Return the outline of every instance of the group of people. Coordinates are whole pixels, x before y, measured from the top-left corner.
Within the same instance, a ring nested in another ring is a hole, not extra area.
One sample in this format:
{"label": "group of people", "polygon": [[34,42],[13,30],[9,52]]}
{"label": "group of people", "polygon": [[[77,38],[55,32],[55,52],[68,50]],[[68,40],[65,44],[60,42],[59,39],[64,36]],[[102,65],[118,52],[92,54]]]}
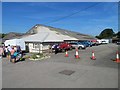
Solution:
{"label": "group of people", "polygon": [[7,59],[11,62],[15,63],[17,61],[22,58],[22,52],[20,46],[13,46],[7,45],[9,46],[0,46],[0,57],[7,57]]}

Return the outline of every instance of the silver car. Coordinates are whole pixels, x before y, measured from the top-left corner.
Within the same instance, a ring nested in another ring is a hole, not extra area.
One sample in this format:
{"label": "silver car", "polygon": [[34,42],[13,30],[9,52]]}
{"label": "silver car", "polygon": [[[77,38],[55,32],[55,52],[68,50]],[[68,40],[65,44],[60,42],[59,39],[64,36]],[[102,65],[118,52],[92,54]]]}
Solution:
{"label": "silver car", "polygon": [[72,42],[70,43],[72,46],[72,48],[85,49],[86,49],[86,46],[80,43],[76,42]]}

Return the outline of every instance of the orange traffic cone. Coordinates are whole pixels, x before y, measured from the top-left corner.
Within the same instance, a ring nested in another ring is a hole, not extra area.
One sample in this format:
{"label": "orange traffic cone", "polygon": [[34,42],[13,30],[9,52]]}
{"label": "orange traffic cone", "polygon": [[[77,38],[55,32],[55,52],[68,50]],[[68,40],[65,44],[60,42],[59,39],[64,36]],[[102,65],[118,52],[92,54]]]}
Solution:
{"label": "orange traffic cone", "polygon": [[117,50],[116,54],[116,58],[115,62],[118,63],[120,63],[119,54]]}
{"label": "orange traffic cone", "polygon": [[78,49],[76,49],[76,51],[75,58],[78,59],[80,58],[78,53]]}
{"label": "orange traffic cone", "polygon": [[66,49],[65,56],[66,57],[68,57],[68,53]]}
{"label": "orange traffic cone", "polygon": [[96,58],[93,50],[92,52],[92,57],[91,58],[92,60],[96,60]]}

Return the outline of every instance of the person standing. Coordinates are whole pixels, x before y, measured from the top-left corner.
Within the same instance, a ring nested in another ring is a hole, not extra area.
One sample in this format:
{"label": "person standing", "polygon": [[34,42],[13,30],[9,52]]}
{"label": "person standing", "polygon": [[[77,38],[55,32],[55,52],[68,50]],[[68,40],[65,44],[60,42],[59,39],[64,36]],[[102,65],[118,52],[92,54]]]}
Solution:
{"label": "person standing", "polygon": [[12,48],[9,44],[7,48],[8,50],[7,59],[10,60],[11,58],[11,52]]}
{"label": "person standing", "polygon": [[10,60],[11,62],[15,63],[15,56],[14,55],[15,51],[13,46],[10,52],[11,57]]}
{"label": "person standing", "polygon": [[17,46],[14,46],[14,50],[17,51]]}
{"label": "person standing", "polygon": [[4,47],[0,46],[0,58],[2,58],[3,52],[3,48]]}
{"label": "person standing", "polygon": [[57,43],[54,48],[55,50],[55,54],[59,53],[58,52],[59,46]]}
{"label": "person standing", "polygon": [[17,52],[21,52],[21,47],[19,46],[17,46]]}
{"label": "person standing", "polygon": [[4,51],[5,49],[5,55],[8,59],[8,49],[6,45]]}
{"label": "person standing", "polygon": [[47,47],[49,48],[48,52],[49,54],[52,53],[52,46],[50,45]]}
{"label": "person standing", "polygon": [[3,57],[6,57],[5,48],[5,46],[3,46]]}

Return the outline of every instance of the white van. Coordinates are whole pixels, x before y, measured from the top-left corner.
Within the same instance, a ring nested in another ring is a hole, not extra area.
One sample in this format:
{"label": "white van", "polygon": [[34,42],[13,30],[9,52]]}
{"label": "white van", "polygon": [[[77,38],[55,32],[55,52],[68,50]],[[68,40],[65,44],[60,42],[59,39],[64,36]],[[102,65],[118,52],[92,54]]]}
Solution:
{"label": "white van", "polygon": [[109,43],[109,39],[101,39],[101,43],[104,44],[108,44]]}
{"label": "white van", "polygon": [[99,40],[98,38],[97,42],[98,40],[98,44],[102,44],[102,40]]}

